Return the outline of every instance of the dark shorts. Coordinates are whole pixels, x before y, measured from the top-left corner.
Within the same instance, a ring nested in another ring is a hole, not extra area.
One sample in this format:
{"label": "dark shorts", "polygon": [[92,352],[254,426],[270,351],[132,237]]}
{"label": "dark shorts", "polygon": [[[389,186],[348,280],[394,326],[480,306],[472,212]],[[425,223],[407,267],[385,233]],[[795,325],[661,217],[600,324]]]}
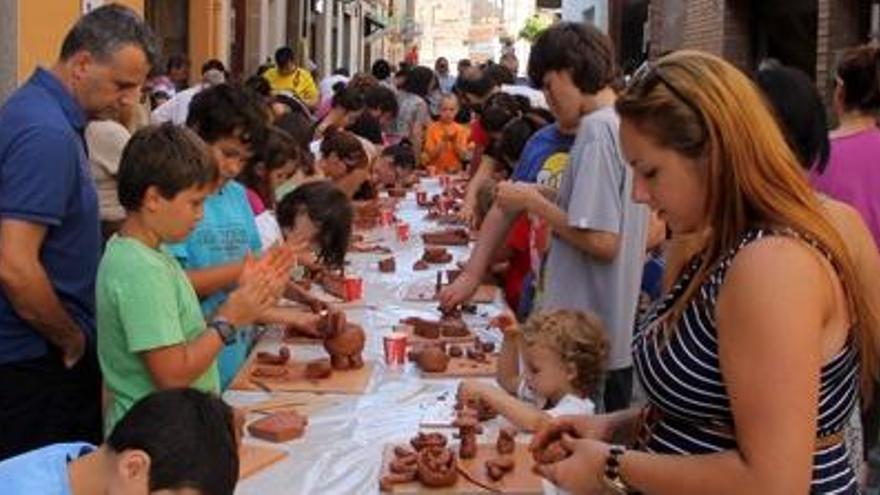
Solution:
{"label": "dark shorts", "polygon": [[102,443],[101,396],[101,376],[94,345],[90,347],[78,364],[69,370],[64,368],[59,351],[54,349],[42,357],[14,363],[0,364],[0,460],[51,444],[61,442],[80,441],[89,442],[96,445]]}

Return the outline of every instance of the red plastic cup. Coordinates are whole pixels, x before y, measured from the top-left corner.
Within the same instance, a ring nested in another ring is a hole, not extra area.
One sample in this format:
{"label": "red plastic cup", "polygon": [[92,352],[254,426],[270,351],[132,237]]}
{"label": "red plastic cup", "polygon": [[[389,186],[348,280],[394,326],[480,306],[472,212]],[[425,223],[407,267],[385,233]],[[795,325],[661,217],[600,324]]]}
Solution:
{"label": "red plastic cup", "polygon": [[400,242],[407,242],[409,239],[409,224],[401,222],[397,224],[397,240]]}
{"label": "red plastic cup", "polygon": [[416,193],[416,198],[417,204],[422,205],[427,203],[427,192],[423,190],[418,190]]}
{"label": "red plastic cup", "polygon": [[388,367],[392,369],[399,369],[403,367],[405,363],[406,355],[407,336],[404,333],[395,331],[383,337],[385,362]]}
{"label": "red plastic cup", "polygon": [[439,207],[443,214],[448,214],[452,207],[454,203],[454,199],[450,197],[446,196],[440,196]]}
{"label": "red plastic cup", "polygon": [[393,224],[394,216],[394,212],[389,209],[382,209],[381,212],[381,224],[384,226],[389,226]]}
{"label": "red plastic cup", "polygon": [[346,278],[344,282],[344,295],[346,301],[352,301],[361,300],[363,293],[363,282],[361,278]]}

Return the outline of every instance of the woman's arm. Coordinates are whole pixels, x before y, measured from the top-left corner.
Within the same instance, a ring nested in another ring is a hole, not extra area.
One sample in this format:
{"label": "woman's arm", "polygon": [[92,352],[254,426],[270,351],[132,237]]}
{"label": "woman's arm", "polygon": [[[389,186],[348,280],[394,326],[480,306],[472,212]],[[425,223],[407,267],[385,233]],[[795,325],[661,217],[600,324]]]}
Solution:
{"label": "woman's arm", "polygon": [[[829,268],[824,266],[818,255],[800,242],[785,238],[770,238],[755,242],[740,251],[729,271],[718,299],[716,315],[720,363],[735,420],[738,450],[709,455],[678,456],[628,452],[622,458],[621,476],[634,489],[654,495],[753,494],[783,495],[808,493],[812,470],[812,459],[815,442],[820,365],[840,347],[823,348],[825,326],[835,308]],[[598,490],[598,477],[607,456],[608,446],[600,442],[568,439],[567,444],[575,453],[565,461],[545,467],[544,473],[564,488],[587,492]]]}

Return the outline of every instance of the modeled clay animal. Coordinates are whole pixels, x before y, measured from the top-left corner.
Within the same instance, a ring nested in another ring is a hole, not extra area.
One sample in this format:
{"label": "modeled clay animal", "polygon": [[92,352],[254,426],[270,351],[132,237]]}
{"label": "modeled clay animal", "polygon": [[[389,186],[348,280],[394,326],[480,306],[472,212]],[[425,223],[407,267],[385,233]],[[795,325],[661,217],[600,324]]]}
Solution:
{"label": "modeled clay animal", "polygon": [[498,481],[515,468],[515,460],[510,456],[499,456],[499,457],[488,459],[485,463],[487,474],[492,481]]}
{"label": "modeled clay animal", "polygon": [[364,366],[362,355],[365,342],[365,332],[361,326],[346,322],[345,313],[338,311],[329,311],[323,317],[319,325],[319,329],[324,338],[324,347],[330,356],[332,368],[337,370],[358,369]]}
{"label": "modeled clay animal", "polygon": [[433,446],[445,447],[448,440],[442,433],[434,432],[428,433],[420,432],[410,440],[411,446],[418,452],[425,448]]}
{"label": "modeled clay animal", "polygon": [[419,453],[417,463],[418,479],[426,486],[436,488],[448,487],[454,485],[458,477],[458,472],[456,468],[456,454],[448,448],[433,446],[422,449]]}
{"label": "modeled clay animal", "polygon": [[480,427],[476,411],[465,408],[458,412],[456,418],[452,424],[459,429],[459,437],[460,441],[459,450],[459,457],[463,459],[470,459],[476,457],[478,448],[477,441],[478,430]]}
{"label": "modeled clay animal", "polygon": [[498,438],[496,442],[496,449],[499,454],[504,455],[512,454],[515,450],[516,445],[514,439],[517,433],[515,429],[510,427],[504,427],[499,430]]}

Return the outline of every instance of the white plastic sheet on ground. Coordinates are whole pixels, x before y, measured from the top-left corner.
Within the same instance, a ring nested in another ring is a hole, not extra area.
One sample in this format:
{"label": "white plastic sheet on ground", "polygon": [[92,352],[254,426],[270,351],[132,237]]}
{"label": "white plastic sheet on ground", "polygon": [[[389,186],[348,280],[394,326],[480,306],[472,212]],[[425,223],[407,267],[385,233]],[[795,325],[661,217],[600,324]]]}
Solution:
{"label": "white plastic sheet on ground", "polygon": [[[412,265],[422,254],[421,232],[438,228],[435,222],[424,221],[425,210],[417,208],[412,192],[399,205],[397,216],[410,225],[410,240],[406,243],[397,243],[394,227],[379,228],[366,233],[367,241],[375,240],[393,249],[397,267],[396,273],[385,274],[378,272],[377,261],[388,255],[372,254],[350,254],[348,272],[364,279],[364,302],[345,311],[349,319],[363,325],[368,335],[363,357],[376,363],[373,375],[364,395],[334,395],[340,402],[309,416],[309,424],[303,438],[275,446],[289,452],[283,460],[240,482],[235,493],[242,495],[305,494],[377,494],[383,446],[389,443],[406,441],[419,430],[419,423],[425,411],[434,406],[439,397],[452,398],[459,380],[423,380],[411,363],[400,371],[387,370],[384,364],[383,338],[401,318],[409,316],[439,317],[436,302],[403,302],[402,296],[406,286],[414,282],[433,283],[437,269],[452,269],[455,261],[465,260],[469,252],[468,247],[450,247],[454,262],[419,272],[412,271]],[[500,295],[495,304],[478,306],[477,315],[465,315],[465,320],[482,338],[500,343],[500,333],[487,329],[488,319],[500,310]],[[228,391],[223,396],[231,405],[245,405],[270,398],[268,393],[260,392]],[[325,352],[318,346],[296,344],[293,349],[295,358],[321,357]],[[268,332],[257,345],[257,349],[277,347],[280,336],[275,332]],[[495,439],[499,419],[487,424],[484,438]],[[439,191],[437,180],[427,180],[422,183],[430,195]],[[245,442],[259,444],[259,440],[246,437]],[[258,415],[250,415],[248,421],[256,419]]]}

